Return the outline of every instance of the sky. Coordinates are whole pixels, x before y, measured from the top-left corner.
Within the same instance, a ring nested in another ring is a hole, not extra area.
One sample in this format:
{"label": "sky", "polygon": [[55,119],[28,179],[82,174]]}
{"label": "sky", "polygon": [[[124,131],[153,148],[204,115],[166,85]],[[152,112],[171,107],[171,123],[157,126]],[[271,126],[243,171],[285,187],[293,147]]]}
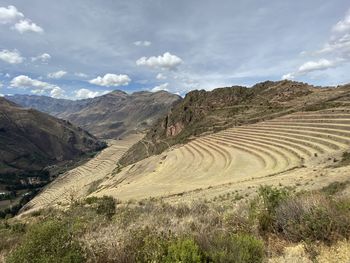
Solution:
{"label": "sky", "polygon": [[0,95],[15,94],[30,94],[45,95],[57,98],[80,99],[102,95],[116,89],[131,92],[142,90],[156,91],[165,90],[182,95],[193,89],[207,89],[237,85],[251,86],[261,81],[288,79],[306,82],[314,85],[331,86],[350,83],[350,2],[341,0],[326,1],[316,0],[293,1],[287,0],[178,0],[174,1],[168,0],[65,0],[55,1],[51,0],[11,1],[0,0]]}

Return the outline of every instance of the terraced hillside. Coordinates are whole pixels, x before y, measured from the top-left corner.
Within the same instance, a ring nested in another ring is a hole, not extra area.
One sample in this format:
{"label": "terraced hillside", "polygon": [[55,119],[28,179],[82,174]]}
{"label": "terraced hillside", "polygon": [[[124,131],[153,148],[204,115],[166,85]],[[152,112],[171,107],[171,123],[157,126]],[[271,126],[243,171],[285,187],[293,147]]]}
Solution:
{"label": "terraced hillside", "polygon": [[334,158],[350,148],[350,107],[342,107],[318,111],[299,112],[259,123],[227,129],[217,133],[197,138],[182,146],[174,147],[160,155],[151,157],[132,165],[128,166],[115,176],[102,183],[94,195],[111,195],[123,200],[153,197],[170,197],[175,195],[179,196],[199,192],[204,189],[218,189],[222,186],[237,185],[242,182],[248,182],[251,186],[256,181],[260,183],[282,174],[288,174],[289,178],[294,178],[294,183],[301,171],[305,174],[323,165],[317,162],[324,160],[336,162]]}
{"label": "terraced hillside", "polygon": [[135,134],[129,136],[122,140],[109,140],[109,146],[95,157],[83,165],[69,171],[58,178],[44,189],[41,193],[28,203],[26,205],[22,210],[23,212],[27,210],[31,211],[45,207],[58,204],[64,205],[69,204],[73,201],[81,197],[84,197],[98,188],[100,182],[107,177],[111,175],[116,167],[116,164],[118,160],[127,149],[138,140],[142,137]]}
{"label": "terraced hillside", "polygon": [[[199,197],[214,197],[221,194],[244,189],[249,193],[250,189],[262,184],[282,184],[292,186],[302,184],[316,187],[348,176],[348,168],[341,165],[342,154],[350,150],[350,110],[349,99],[345,90],[327,104],[325,109],[317,110],[310,108],[306,111],[300,111],[252,124],[247,124],[226,129],[218,132],[192,138],[190,142],[184,144],[173,146],[161,154],[152,156],[140,161],[122,168],[118,162],[121,155],[132,143],[126,143],[125,148],[117,150],[119,146],[115,146],[118,153],[114,152],[113,145],[94,160],[86,165],[68,173],[58,181],[53,183],[27,206],[30,211],[44,206],[69,203],[71,199],[89,196],[98,196],[109,195],[125,201],[132,199],[140,200],[145,198],[154,197],[164,198],[169,200],[188,199]],[[103,165],[98,165],[104,169],[96,168],[96,163],[105,163],[103,154],[112,151],[113,157]],[[148,152],[147,139],[141,141]],[[316,105],[321,109],[326,105]],[[330,107],[333,103],[337,107]]]}
{"label": "terraced hillside", "polygon": [[197,90],[189,92],[182,101],[174,106],[167,116],[161,119],[151,128],[142,141],[132,147],[123,157],[119,162],[123,165],[128,165],[141,160],[154,154],[159,154],[168,148],[169,146],[187,142],[194,136],[198,136],[214,132],[241,125],[256,123],[264,120],[268,120],[295,112],[330,108],[344,105],[339,101],[348,101],[349,85],[334,87],[324,87],[324,88],[312,86],[305,83],[290,81],[287,80],[274,82],[270,81],[259,83],[250,88],[238,86],[215,89],[211,91]]}

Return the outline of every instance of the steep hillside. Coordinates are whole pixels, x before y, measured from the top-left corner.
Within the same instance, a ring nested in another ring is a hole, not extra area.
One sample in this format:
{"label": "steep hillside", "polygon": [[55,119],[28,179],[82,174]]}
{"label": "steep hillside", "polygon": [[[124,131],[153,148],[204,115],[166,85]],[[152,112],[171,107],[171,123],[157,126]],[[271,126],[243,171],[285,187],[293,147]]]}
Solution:
{"label": "steep hillside", "polygon": [[[349,168],[350,134],[350,96],[345,95],[333,102],[342,104],[341,106],[315,111],[301,111],[253,124],[248,124],[226,129],[219,132],[197,137],[185,144],[174,146],[158,155],[152,156],[128,166],[122,167],[116,163],[117,157],[105,173],[100,173],[100,167],[91,174],[99,174],[99,180],[93,189],[89,187],[94,177],[83,177],[78,174],[83,171],[88,172],[92,170],[91,165],[73,170],[64,177],[64,179],[50,185],[27,206],[29,212],[48,206],[69,206],[70,202],[67,198],[67,193],[73,193],[76,199],[82,199],[88,195],[93,196],[112,196],[122,201],[135,200],[142,200],[148,198],[159,198],[169,201],[190,200],[204,198],[214,198],[228,194],[251,195],[259,185],[272,184],[311,190],[317,189],[335,181],[348,181]],[[102,161],[95,158],[94,165]],[[110,147],[111,154],[116,150]],[[117,141],[116,146],[121,143]]]}
{"label": "steep hillside", "polygon": [[[182,235],[199,244],[206,253],[211,253],[207,242],[216,242],[214,251],[223,248],[220,252],[223,256],[234,247],[231,254],[214,262],[348,262],[350,257],[348,240],[349,234],[349,208],[350,184],[349,180],[350,148],[350,86],[325,89],[297,86],[295,90],[283,86],[262,88],[263,98],[269,104],[281,105],[282,110],[266,114],[262,104],[251,106],[252,112],[243,111],[250,119],[239,125],[216,132],[206,128],[207,134],[191,135],[189,142],[174,146],[160,154],[152,156],[122,168],[116,161],[131,143],[116,140],[98,156],[84,165],[70,171],[47,187],[23,208],[18,218],[29,222],[46,218],[69,218],[71,224],[85,222],[86,235],[81,239],[81,230],[77,236],[101,263],[117,257],[126,252],[135,256],[129,262],[135,262],[139,256],[163,247],[173,238]],[[241,235],[247,242],[240,242],[247,250],[244,260],[235,260],[237,245],[222,242]],[[241,103],[241,99],[233,95],[219,93],[228,91],[224,89],[209,94],[215,94],[219,106],[236,101]],[[201,114],[200,108],[211,102],[198,96],[194,116]],[[256,95],[250,98],[243,93],[242,100],[255,102]],[[189,118],[179,134],[192,124]],[[237,87],[234,92],[248,92],[245,88]],[[212,112],[208,110],[201,116],[205,120]],[[167,254],[169,250],[160,249],[158,255]],[[260,253],[254,251],[260,239]],[[251,260],[246,257],[250,252],[255,257]],[[264,115],[263,119],[258,113],[259,106]],[[147,149],[147,139],[140,143]],[[172,137],[163,126],[165,136]]]}
{"label": "steep hillside", "polygon": [[60,164],[64,165],[67,161],[79,158],[86,154],[100,150],[105,147],[105,143],[99,141],[93,136],[80,128],[73,126],[70,122],[58,119],[47,114],[32,109],[28,110],[21,107],[0,97],[0,191],[5,188],[14,190],[33,185],[41,185],[49,181],[49,175],[47,171],[43,169],[51,165]]}
{"label": "steep hillside", "polygon": [[326,88],[314,87],[304,83],[289,81],[281,81],[277,82],[267,81],[256,85],[250,88],[238,86],[226,88],[221,88],[210,91],[198,90],[188,93],[182,102],[175,105],[167,116],[157,122],[150,130],[142,141],[132,147],[123,157],[119,162],[123,165],[131,164],[153,154],[159,154],[172,145],[186,142],[193,136],[219,131],[228,128],[245,124],[254,123],[266,119],[270,119],[301,110],[314,110],[338,105],[334,101],[346,91],[346,87],[332,88]]}
{"label": "steep hillside", "polygon": [[17,95],[6,97],[9,99],[27,108],[31,107],[63,119],[71,121],[75,125],[79,126],[100,138],[117,138],[131,133],[142,132],[149,128],[160,117],[165,115],[174,103],[182,99],[178,96],[164,91],[153,93],[145,91],[128,94],[122,91],[114,91],[105,95],[89,99],[73,101],[69,100],[55,99],[43,96]]}

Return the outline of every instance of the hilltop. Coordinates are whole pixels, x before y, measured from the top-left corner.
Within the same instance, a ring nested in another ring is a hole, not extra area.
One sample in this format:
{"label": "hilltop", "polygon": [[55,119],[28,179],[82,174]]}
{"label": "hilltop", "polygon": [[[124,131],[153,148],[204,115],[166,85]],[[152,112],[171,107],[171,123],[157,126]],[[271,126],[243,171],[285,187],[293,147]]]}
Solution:
{"label": "hilltop", "polygon": [[136,92],[129,94],[120,90],[116,90],[105,95],[89,99],[79,100],[54,99],[49,97],[32,95],[16,95],[5,97],[8,99],[26,108],[33,108],[50,114],[61,119],[68,120],[74,124],[88,131],[99,138],[116,138],[125,136],[129,134],[144,132],[150,128],[158,119],[166,114],[174,103],[178,102],[181,98],[177,95],[162,91],[153,93],[148,91]]}
{"label": "hilltop", "polygon": [[250,88],[246,87],[238,86],[214,89],[213,91],[197,90],[189,92],[181,102],[175,105],[167,115],[154,124],[142,141],[132,147],[123,157],[119,162],[123,165],[127,165],[143,159],[154,154],[159,154],[173,145],[179,144],[187,142],[193,137],[208,134],[229,128],[246,124],[256,123],[260,121],[274,118],[298,111],[305,110],[314,110],[340,105],[334,102],[348,87],[316,87],[304,83],[284,80],[275,82],[271,81],[259,83]]}

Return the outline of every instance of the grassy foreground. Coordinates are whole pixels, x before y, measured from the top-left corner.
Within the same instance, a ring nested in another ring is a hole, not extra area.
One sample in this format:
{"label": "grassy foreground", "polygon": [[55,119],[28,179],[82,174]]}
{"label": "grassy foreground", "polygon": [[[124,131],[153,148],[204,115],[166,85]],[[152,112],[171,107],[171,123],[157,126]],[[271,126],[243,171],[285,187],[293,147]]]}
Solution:
{"label": "grassy foreground", "polygon": [[339,192],[344,191],[344,184],[335,183],[317,192],[295,192],[290,189],[265,186],[260,187],[255,198],[250,200],[245,200],[233,195],[227,195],[211,201],[203,200],[190,203],[169,204],[159,200],[147,200],[139,202],[121,203],[109,197],[97,198],[89,198],[83,201],[72,203],[71,208],[65,211],[50,209],[38,211],[20,219],[13,218],[0,221],[0,259],[10,263],[19,262],[179,262],[266,262],[282,254],[285,246],[303,243],[309,262],[319,262],[320,254],[320,247],[330,247],[338,242],[345,242],[350,236],[350,199],[340,197]]}

